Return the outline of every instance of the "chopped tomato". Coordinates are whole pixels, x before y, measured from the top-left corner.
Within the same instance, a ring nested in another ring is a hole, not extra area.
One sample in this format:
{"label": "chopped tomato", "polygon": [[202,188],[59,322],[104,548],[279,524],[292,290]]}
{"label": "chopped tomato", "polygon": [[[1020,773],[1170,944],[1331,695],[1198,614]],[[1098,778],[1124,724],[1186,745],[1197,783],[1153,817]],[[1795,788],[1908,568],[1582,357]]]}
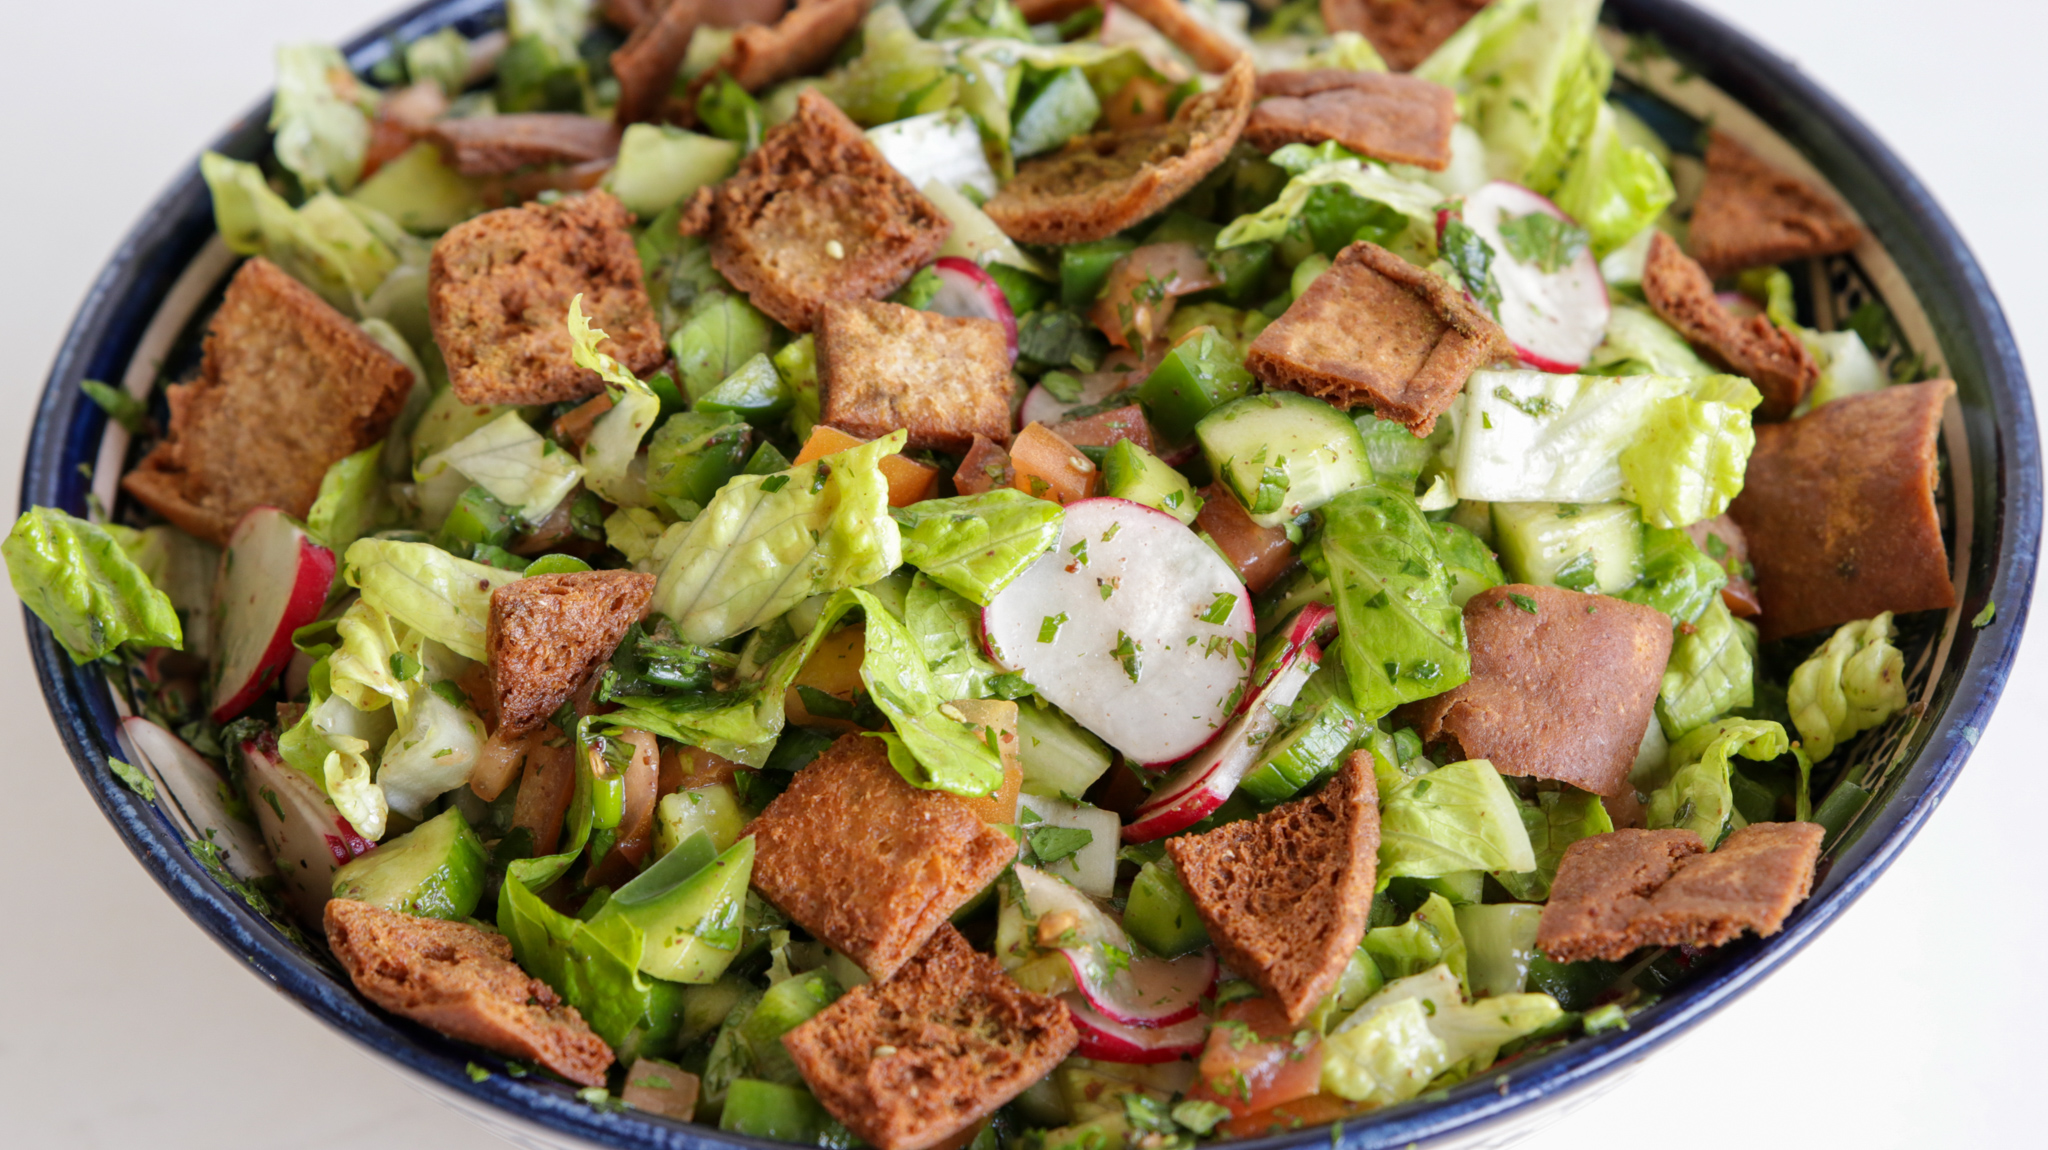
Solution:
{"label": "chopped tomato", "polygon": [[1004,448],[978,433],[954,476],[955,489],[962,495],[976,495],[998,487],[1012,487],[1015,477],[1009,454]]}
{"label": "chopped tomato", "polygon": [[1092,462],[1071,444],[1041,424],[1032,423],[1019,433],[1009,450],[1014,472],[1013,487],[1034,496],[1047,499],[1063,505],[1092,495],[1100,473]]}
{"label": "chopped tomato", "polygon": [[1221,1008],[1198,1063],[1196,1083],[1187,1091],[1190,1096],[1220,1103],[1240,1117],[1317,1094],[1319,1090],[1323,1057],[1319,1031],[1313,1026],[1291,1026],[1277,1003],[1267,998],[1234,1000]]}
{"label": "chopped tomato", "polygon": [[1351,1102],[1332,1094],[1318,1093],[1308,1097],[1280,1104],[1268,1109],[1232,1118],[1218,1126],[1215,1132],[1231,1138],[1251,1138],[1336,1122],[1373,1109],[1373,1104]]}
{"label": "chopped tomato", "polygon": [[[880,460],[878,466],[889,485],[889,502],[891,506],[902,507],[930,498],[936,489],[938,473],[936,469],[909,459],[899,453],[886,456]],[[835,428],[817,425],[793,462],[800,464],[859,446],[865,441]]]}
{"label": "chopped tomato", "polygon": [[1220,286],[1222,282],[1198,248],[1186,241],[1140,246],[1117,261],[1110,271],[1102,291],[1090,313],[1090,320],[1118,347],[1141,346],[1164,334],[1177,297]]}
{"label": "chopped tomato", "polygon": [[1052,431],[1074,446],[1108,447],[1119,441],[1128,440],[1149,451],[1154,450],[1154,440],[1142,408],[1136,404],[1057,424]]}
{"label": "chopped tomato", "polygon": [[1201,491],[1204,501],[1195,523],[1196,530],[1207,533],[1235,569],[1250,591],[1257,593],[1269,587],[1294,561],[1295,552],[1282,527],[1266,528],[1255,523],[1234,495],[1216,482]]}

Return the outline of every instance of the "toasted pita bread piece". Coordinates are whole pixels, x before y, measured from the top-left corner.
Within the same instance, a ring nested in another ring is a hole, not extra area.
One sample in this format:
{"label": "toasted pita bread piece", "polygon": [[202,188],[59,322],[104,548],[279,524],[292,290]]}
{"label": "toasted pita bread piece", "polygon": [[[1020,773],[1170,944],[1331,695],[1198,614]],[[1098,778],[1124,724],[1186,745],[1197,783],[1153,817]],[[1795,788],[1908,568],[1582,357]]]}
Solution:
{"label": "toasted pita bread piece", "polygon": [[424,134],[442,150],[450,165],[463,175],[473,177],[503,176],[527,167],[543,165],[576,165],[617,155],[620,138],[619,127],[611,121],[570,113],[537,112],[436,120]]}
{"label": "toasted pita bread piece", "polygon": [[1056,998],[1023,990],[991,956],[976,953],[950,924],[941,925],[919,952],[888,979],[856,987],[781,1039],[812,1091],[829,1112],[877,1150],[924,1150],[964,1131],[1047,1075],[1078,1043],[1068,1008]]}
{"label": "toasted pita bread piece", "polygon": [[1380,835],[1378,794],[1369,752],[1355,752],[1319,793],[1286,803],[1252,820],[1229,823],[1203,834],[1171,838],[1165,844],[1217,949],[1230,968],[1253,981],[1284,1010],[1290,1023],[1300,1023],[1337,981],[1362,938],[1372,897]]}
{"label": "toasted pita bread piece", "polygon": [[1699,836],[1689,829],[1626,829],[1585,837],[1571,844],[1563,855],[1539,924],[1538,947],[1555,962],[1574,962],[1602,956],[1616,961],[1648,942],[1635,917],[1647,910],[1650,897],[1672,876],[1681,860],[1704,853]]}
{"label": "toasted pita bread piece", "polygon": [[796,117],[768,131],[762,145],[744,159],[734,177],[698,192],[683,215],[682,232],[708,236],[714,266],[769,316],[794,331],[810,332],[829,301],[881,298],[897,288],[936,253],[950,231],[951,222],[881,155],[853,121],[821,94],[807,90],[799,96]]}
{"label": "toasted pita bread piece", "polygon": [[1245,54],[1241,48],[1211,26],[1191,14],[1179,0],[1120,0],[1123,6],[1159,31],[1165,38],[1183,50],[1203,72],[1224,73]]}
{"label": "toasted pita bread piece", "polygon": [[1718,276],[1748,268],[1849,251],[1861,241],[1864,232],[1838,203],[1808,183],[1767,165],[1725,132],[1712,131],[1706,157],[1706,178],[1691,218],[1688,244],[1693,255],[1709,273]]}
{"label": "toasted pita bread piece", "polygon": [[501,730],[517,735],[539,728],[612,654],[629,627],[644,617],[656,583],[654,575],[627,571],[597,570],[534,576],[501,585],[492,591],[486,643]]}
{"label": "toasted pita bread piece", "polygon": [[323,914],[328,944],[360,992],[377,1006],[452,1037],[512,1057],[529,1059],[579,1085],[602,1086],[614,1057],[612,1049],[590,1029],[575,1007],[564,1002],[545,982],[530,976],[514,962],[511,942],[501,934],[464,923],[415,917],[352,900],[331,899]]}
{"label": "toasted pita bread piece", "polygon": [[1245,365],[1267,386],[1303,392],[1347,410],[1368,406],[1381,417],[1404,423],[1416,436],[1425,436],[1459,393],[1471,372],[1492,362],[1514,357],[1514,348],[1495,321],[1439,277],[1374,244],[1358,241],[1341,250],[1332,266],[1251,342]]}
{"label": "toasted pita bread piece", "polygon": [[1268,153],[1288,144],[1333,141],[1354,152],[1390,163],[1406,164],[1442,171],[1451,160],[1451,130],[1457,121],[1456,96],[1449,88],[1411,76],[1322,69],[1266,73],[1258,79],[1259,102],[1253,107],[1244,132],[1245,141]]}
{"label": "toasted pita bread piece", "polygon": [[1468,599],[1463,615],[1472,664],[1470,678],[1451,691],[1410,705],[1401,713],[1427,743],[1455,743],[1460,758],[1487,758],[1501,774],[1556,780],[1601,795],[1622,795],[1654,708],[1673,641],[1671,619],[1655,609],[1614,598],[1555,587],[1513,584],[1481,591]]}
{"label": "toasted pita bread piece", "polygon": [[948,317],[884,301],[860,300],[827,303],[817,329],[817,355],[823,423],[871,440],[901,427],[909,432],[908,448],[964,454],[978,436],[1007,440],[1012,426],[1010,361],[1003,327],[992,319]]}
{"label": "toasted pita bread piece", "polygon": [[1756,622],[1765,641],[1831,628],[1888,611],[1900,613],[1952,607],[1956,601],[1933,492],[1938,480],[1937,451],[1943,408],[1954,391],[1953,381],[1937,380],[1844,397],[1788,423],[1758,426],[1742,490],[1728,511],[1746,537],[1762,612]]}
{"label": "toasted pita bread piece", "polygon": [[781,81],[818,72],[859,25],[869,6],[869,0],[799,0],[774,23],[742,25],[718,62],[690,85],[688,103],[693,107],[698,93],[721,74],[729,75],[743,89],[754,93]]}
{"label": "toasted pita bread piece", "polygon": [[1758,314],[1740,320],[1715,297],[1712,281],[1702,267],[1684,254],[1670,236],[1660,231],[1653,236],[1644,267],[1642,290],[1654,309],[1714,365],[1749,379],[1764,396],[1756,416],[1761,420],[1785,420],[1819,378],[1819,365],[1797,336]]}
{"label": "toasted pita bread piece", "polygon": [[329,465],[383,439],[412,388],[412,372],[336,309],[270,261],[257,256],[240,266],[209,324],[198,379],[166,388],[171,413],[168,434],[121,480],[124,490],[192,535],[224,546],[242,514],[267,504],[302,518],[310,511]]}
{"label": "toasted pita bread piece", "polygon": [[622,46],[610,54],[610,62],[619,86],[619,97],[614,109],[614,120],[622,127],[633,123],[656,120],[665,114],[677,74],[697,28],[705,22],[706,0],[669,0],[630,26],[631,34]]}
{"label": "toasted pita bread piece", "polygon": [[1170,121],[1162,125],[1096,133],[1071,141],[1057,152],[1028,160],[985,206],[986,212],[1008,236],[1023,243],[1068,244],[1105,238],[1155,214],[1187,192],[1223,160],[1243,130],[1255,85],[1251,62],[1242,59],[1232,66],[1218,89],[1188,98]]}
{"label": "toasted pita bread piece", "polygon": [[747,828],[757,844],[753,886],[816,937],[852,959],[877,980],[885,980],[910,961],[956,909],[988,885],[1016,855],[1017,843],[981,819],[965,801],[947,792],[914,788],[891,767],[886,746],[880,739],[848,733],[797,774],[791,785]]}
{"label": "toasted pita bread piece", "polygon": [[1321,0],[1320,9],[1328,32],[1352,31],[1365,35],[1391,70],[1405,73],[1421,63],[1486,4],[1489,0]]}

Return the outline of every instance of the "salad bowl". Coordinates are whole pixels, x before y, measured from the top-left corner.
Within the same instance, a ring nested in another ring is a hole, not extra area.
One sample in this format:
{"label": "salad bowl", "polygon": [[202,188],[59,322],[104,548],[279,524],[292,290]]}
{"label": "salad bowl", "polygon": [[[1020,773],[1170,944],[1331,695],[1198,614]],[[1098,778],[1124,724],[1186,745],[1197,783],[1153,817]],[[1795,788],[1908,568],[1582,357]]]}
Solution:
{"label": "salad bowl", "polygon": [[[1788,961],[1877,880],[1930,815],[1965,764],[2014,664],[2030,598],[2043,512],[2039,436],[2016,344],[1980,267],[1924,186],[1855,118],[1785,61],[1710,17],[1676,0],[1608,0],[1602,33],[1617,69],[1616,96],[1672,148],[1681,175],[1696,164],[1703,124],[1714,124],[1775,164],[1836,190],[1874,240],[1816,264],[1810,281],[1794,284],[1801,303],[1826,328],[1872,325],[1870,342],[1897,379],[1930,372],[1954,378],[1958,395],[1943,424],[1941,512],[1959,605],[1905,635],[1910,708],[1851,747],[1849,773],[1866,799],[1852,811],[1808,899],[1772,938],[1737,942],[1674,972],[1660,999],[1616,1030],[1509,1063],[1453,1088],[1374,1113],[1250,1141],[1253,1146],[1495,1146],[1557,1119],[1616,1084],[1631,1068]],[[430,1031],[370,1009],[326,956],[241,896],[219,861],[231,844],[206,837],[206,813],[142,799],[106,768],[109,758],[135,759],[120,733],[125,704],[96,665],[76,666],[43,625],[29,621],[31,647],[47,702],[86,787],[134,855],[189,917],[283,994],[429,1091],[521,1145],[709,1148],[777,1143],[592,1104],[561,1083],[477,1072],[471,1051]],[[187,167],[130,232],[90,290],[60,350],[39,403],[24,472],[22,507],[53,506],[81,515],[93,500],[113,507],[129,437],[84,396],[78,382],[172,376],[193,357],[199,323],[235,261],[216,237],[208,192],[195,163]],[[496,0],[440,0],[402,13],[343,47],[351,66],[366,72],[401,44],[446,26],[476,36],[503,22]],[[269,147],[265,102],[209,146],[233,159],[254,159]]]}

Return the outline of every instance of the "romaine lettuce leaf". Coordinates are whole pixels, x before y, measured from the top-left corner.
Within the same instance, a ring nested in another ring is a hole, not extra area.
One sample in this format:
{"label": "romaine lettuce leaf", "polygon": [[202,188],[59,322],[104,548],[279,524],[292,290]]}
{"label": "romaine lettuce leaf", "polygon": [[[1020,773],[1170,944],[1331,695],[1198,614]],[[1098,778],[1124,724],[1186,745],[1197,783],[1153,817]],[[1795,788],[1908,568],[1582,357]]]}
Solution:
{"label": "romaine lettuce leaf", "polygon": [[522,968],[545,982],[580,1012],[593,1031],[606,1041],[622,1061],[669,1054],[683,1023],[686,989],[679,984],[646,977],[637,970],[645,943],[643,932],[619,915],[607,915],[586,923],[553,910],[521,882],[509,878],[501,885],[496,925],[513,946],[514,957]]}
{"label": "romaine lettuce leaf", "polygon": [[1623,301],[1613,304],[1603,341],[1592,353],[1584,374],[1615,376],[1655,375],[1660,376],[1698,377],[1716,374],[1715,370],[1696,354],[1680,334],[1646,308]]}
{"label": "romaine lettuce leaf", "polygon": [[279,736],[279,752],[286,763],[313,780],[357,832],[373,843],[381,839],[386,829],[387,803],[382,789],[374,782],[372,758],[395,728],[390,710],[364,711],[328,691],[328,664],[324,659],[316,663],[309,676],[311,702],[295,724]]}
{"label": "romaine lettuce leaf", "polygon": [[938,696],[948,700],[985,698],[990,696],[990,680],[1002,672],[982,652],[978,608],[966,598],[920,574],[913,582],[904,600],[904,624],[931,671]]}
{"label": "romaine lettuce leaf", "polygon": [[1412,74],[1450,87],[1459,94],[1462,117],[1485,140],[1491,174],[1548,195],[1563,179],[1566,163],[1590,132],[1612,71],[1593,37],[1601,0],[1495,0],[1449,37]]}
{"label": "romaine lettuce leaf", "polygon": [[1720,597],[1714,596],[1694,622],[1694,630],[1677,633],[1662,681],[1655,711],[1666,735],[1674,741],[1712,718],[1754,703],[1754,664],[1757,640],[1754,626],[1734,617]]}
{"label": "romaine lettuce leaf", "polygon": [[1059,505],[1006,487],[977,495],[925,500],[907,507],[888,509],[901,531],[902,559],[938,584],[984,607],[1060,539],[1064,513]]}
{"label": "romaine lettuce leaf", "polygon": [[990,795],[1002,785],[1004,771],[992,731],[986,737],[938,692],[938,684],[909,631],[876,597],[857,588],[850,593],[866,612],[865,651],[860,672],[871,699],[890,720],[895,735],[887,737],[892,765],[914,786],[973,796]]}
{"label": "romaine lettuce leaf", "polygon": [[1654,527],[1679,528],[1721,514],[1741,490],[1748,460],[1755,442],[1750,413],[1761,403],[1761,393],[1746,380],[1726,374],[1697,379],[1691,394],[1660,399],[1634,441],[1621,454],[1619,463],[1623,479],[1623,496],[1641,507],[1645,522]]}
{"label": "romaine lettuce leaf", "polygon": [[375,776],[391,808],[415,820],[424,816],[427,802],[466,784],[486,737],[481,719],[446,679],[429,684],[423,672],[414,678],[406,707],[400,708],[400,725],[386,741]]}
{"label": "romaine lettuce leaf", "polygon": [[1425,902],[1401,925],[1375,928],[1367,932],[1361,947],[1387,979],[1396,980],[1423,973],[1441,964],[1454,975],[1459,986],[1469,990],[1465,943],[1455,917],[1455,908],[1441,893],[1431,892]]}
{"label": "romaine lettuce leaf", "polygon": [[155,587],[164,593],[178,610],[199,616],[187,637],[191,653],[202,654],[197,648],[205,612],[209,610],[221,553],[218,548],[171,525],[157,525],[138,530],[111,523],[103,526]]}
{"label": "romaine lettuce leaf", "polygon": [[607,517],[604,524],[607,545],[618,551],[637,569],[651,556],[657,543],[669,526],[656,512],[643,507],[620,507]]}
{"label": "romaine lettuce leaf", "polygon": [[1797,327],[1796,332],[1821,365],[1821,373],[1805,402],[1809,410],[1845,396],[1879,390],[1889,383],[1881,367],[1857,331],[1851,330],[1822,332]]}
{"label": "romaine lettuce leaf", "polygon": [[379,528],[391,511],[381,470],[381,461],[387,443],[381,442],[333,463],[324,476],[316,499],[307,516],[307,529],[337,555],[344,554],[355,540]]}
{"label": "romaine lettuce leaf", "polygon": [[574,364],[597,373],[606,382],[613,406],[596,420],[580,454],[586,487],[612,503],[627,507],[648,506],[644,465],[637,467],[640,443],[660,414],[661,402],[653,390],[616,359],[598,347],[608,334],[591,326],[582,309],[581,293],[570,301],[567,318]]}
{"label": "romaine lettuce leaf", "polygon": [[1693,623],[1727,584],[1728,573],[1723,566],[1700,551],[1684,529],[1647,527],[1643,527],[1643,573],[1635,585],[1615,593],[1617,597],[1662,611],[1677,624]]}
{"label": "romaine lettuce leaf", "polygon": [[1797,667],[1791,676],[1787,702],[1807,755],[1816,762],[1827,758],[1838,745],[1857,733],[1879,725],[1906,707],[1904,654],[1892,642],[1897,633],[1889,611],[1873,618],[1841,625],[1820,649]]}
{"label": "romaine lettuce leaf", "polygon": [[107,656],[126,642],[148,647],[182,648],[183,634],[175,607],[106,530],[55,508],[33,507],[19,518],[1,548],[12,585],[26,606],[43,621],[77,664]]}
{"label": "romaine lettuce leaf", "polygon": [[1595,257],[1604,257],[1657,220],[1676,197],[1672,181],[1663,164],[1649,150],[1626,143],[1617,129],[1614,108],[1602,101],[1591,129],[1567,164],[1563,179],[1552,195],[1555,203],[1589,232]]}
{"label": "romaine lettuce leaf", "polygon": [[[1293,233],[1322,231],[1314,226],[1319,211],[1328,212],[1332,195],[1377,209],[1381,245],[1404,255],[1421,255],[1435,250],[1435,211],[1443,193],[1425,184],[1395,176],[1379,166],[1363,164],[1354,158],[1339,158],[1316,163],[1292,177],[1272,204],[1231,221],[1216,238],[1215,246],[1220,249],[1262,241],[1278,241]],[[1355,226],[1340,236],[1318,238],[1335,240],[1333,251],[1354,239]],[[1320,154],[1304,148],[1304,154],[1319,158]]]}
{"label": "romaine lettuce leaf", "polygon": [[1470,664],[1460,609],[1451,602],[1451,580],[1437,551],[1432,527],[1412,498],[1398,492],[1372,486],[1340,494],[1321,509],[1322,531],[1303,551],[1304,564],[1317,578],[1328,579],[1339,619],[1339,648],[1356,709],[1369,719],[1384,715],[1400,704],[1442,693],[1467,680]]}
{"label": "romaine lettuce leaf", "polygon": [[1475,870],[1520,873],[1536,870],[1537,858],[1518,803],[1501,776],[1487,760],[1464,760],[1411,777],[1375,759],[1381,806],[1381,841],[1378,856],[1378,884],[1382,889],[1395,877],[1428,878]]}
{"label": "romaine lettuce leaf", "polygon": [[1735,809],[1731,783],[1731,759],[1736,755],[1765,762],[1787,753],[1791,741],[1782,727],[1775,722],[1727,718],[1699,727],[1672,744],[1667,765],[1668,779],[1650,791],[1645,820],[1650,828],[1691,828],[1711,851],[1724,835],[1742,823]]}
{"label": "romaine lettuce leaf", "polygon": [[365,537],[351,546],[344,559],[344,576],[349,585],[361,589],[363,601],[465,657],[481,661],[487,658],[485,646],[491,590],[521,577],[518,573],[458,558],[430,544]]}
{"label": "romaine lettuce leaf", "polygon": [[423,461],[416,470],[422,479],[431,480],[451,467],[513,510],[527,523],[536,523],[548,516],[575,488],[585,473],[574,458],[534,430],[517,411],[509,411]]}
{"label": "romaine lettuce leaf", "polygon": [[1546,994],[1504,994],[1467,1003],[1458,979],[1446,965],[1439,965],[1424,972],[1392,980],[1325,1038],[1321,1089],[1352,1101],[1387,1105],[1418,1096],[1440,1075],[1459,1067],[1474,1070],[1490,1066],[1501,1045],[1554,1023],[1563,1013],[1556,1001]]}
{"label": "romaine lettuce leaf", "polygon": [[811,596],[869,583],[893,571],[901,562],[901,540],[895,521],[887,515],[888,486],[878,460],[901,449],[907,436],[901,429],[854,448],[767,476],[738,476],[721,488],[662,567],[653,601],[654,609],[674,620],[684,640],[707,645],[757,627]]}
{"label": "romaine lettuce leaf", "polygon": [[1469,529],[1452,522],[1433,523],[1433,535],[1438,553],[1452,582],[1451,602],[1462,610],[1466,602],[1478,592],[1502,585],[1507,579],[1494,553]]}
{"label": "romaine lettuce leaf", "polygon": [[698,296],[670,343],[684,394],[694,404],[754,357],[773,352],[776,325],[739,293],[712,291]]}
{"label": "romaine lettuce leaf", "polygon": [[371,137],[371,115],[377,108],[378,92],[356,79],[338,50],[323,44],[282,45],[276,50],[277,86],[269,122],[276,158],[310,190],[327,188],[346,193],[361,176]]}
{"label": "romaine lettuce leaf", "polygon": [[1495,872],[1494,876],[1516,899],[1532,902],[1546,902],[1564,850],[1577,840],[1613,830],[1612,821],[1599,796],[1573,789],[1568,791],[1547,791],[1539,793],[1536,804],[1520,804],[1521,818],[1535,854],[1536,867],[1526,872]]}

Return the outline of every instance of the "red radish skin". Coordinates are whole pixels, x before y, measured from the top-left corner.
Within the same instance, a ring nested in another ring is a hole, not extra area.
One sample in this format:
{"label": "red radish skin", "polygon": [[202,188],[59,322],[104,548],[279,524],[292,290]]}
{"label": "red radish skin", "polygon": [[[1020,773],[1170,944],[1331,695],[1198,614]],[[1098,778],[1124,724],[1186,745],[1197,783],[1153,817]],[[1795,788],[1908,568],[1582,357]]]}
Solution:
{"label": "red radish skin", "polygon": [[240,743],[246,797],[284,881],[283,891],[303,925],[320,930],[322,910],[330,895],[334,870],[373,848],[337,810],[314,781],[284,762],[277,752],[274,738],[267,735]]}
{"label": "red radish skin", "polygon": [[[1491,267],[1501,293],[1498,319],[1522,361],[1535,369],[1556,373],[1572,373],[1581,369],[1603,338],[1611,310],[1606,285],[1589,246],[1553,272],[1515,260],[1499,231],[1502,220],[1539,212],[1567,222],[1572,219],[1548,199],[1524,187],[1504,181],[1492,181],[1466,196],[1458,213],[1465,224],[1492,248],[1494,257]],[[1438,212],[1439,240],[1451,216],[1446,212]]]}
{"label": "red radish skin", "polygon": [[1096,1011],[1123,1025],[1151,1029],[1175,1025],[1199,1014],[1200,1000],[1212,996],[1220,968],[1213,954],[1207,949],[1173,960],[1143,954],[1132,958],[1128,969],[1103,982],[1092,976],[1095,964],[1076,947],[1061,951],[1073,967],[1078,991]]}
{"label": "red radish skin", "polygon": [[1078,992],[1068,992],[1059,996],[1068,1008],[1080,1037],[1076,1053],[1083,1057],[1124,1064],[1154,1064],[1170,1062],[1199,1053],[1205,1045],[1210,1020],[1200,1014],[1170,1026],[1153,1028],[1130,1026],[1116,1021],[1091,1008]]}
{"label": "red radish skin", "polygon": [[1018,353],[1018,324],[1007,299],[995,280],[971,260],[955,256],[939,258],[931,267],[943,284],[928,305],[930,311],[953,317],[993,319],[1003,326],[1011,362],[1015,363]]}
{"label": "red radish skin", "polygon": [[316,620],[325,603],[335,571],[335,556],[277,507],[258,507],[248,512],[238,524],[223,554],[212,606],[217,644],[219,677],[213,691],[211,717],[216,722],[228,722],[254,703],[290,662],[294,653],[292,632]]}
{"label": "red radish skin", "polygon": [[212,832],[212,841],[221,848],[221,861],[231,873],[247,880],[276,873],[262,840],[248,831],[243,820],[232,815],[223,800],[224,777],[216,767],[171,732],[146,719],[132,716],[122,719],[122,731],[140,758],[153,767],[172,801],[202,835]]}

